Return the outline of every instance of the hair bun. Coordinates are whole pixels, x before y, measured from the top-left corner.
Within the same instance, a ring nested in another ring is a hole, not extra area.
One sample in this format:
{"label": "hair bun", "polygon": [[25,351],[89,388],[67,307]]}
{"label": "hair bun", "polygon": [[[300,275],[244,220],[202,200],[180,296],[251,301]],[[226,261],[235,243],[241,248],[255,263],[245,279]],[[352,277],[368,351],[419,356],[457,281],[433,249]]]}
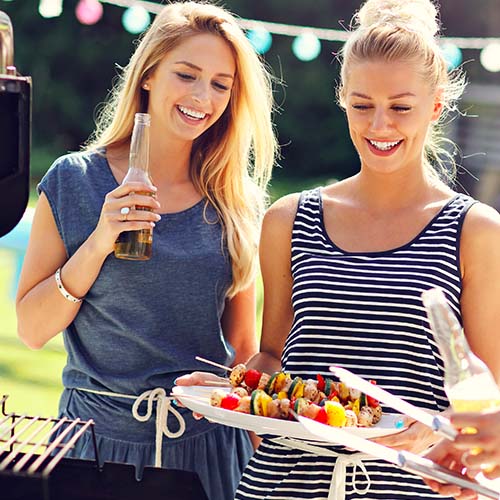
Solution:
{"label": "hair bun", "polygon": [[387,24],[422,33],[434,37],[439,31],[438,12],[436,6],[429,0],[367,0],[356,15],[356,21],[360,28],[369,28],[373,26],[379,26]]}

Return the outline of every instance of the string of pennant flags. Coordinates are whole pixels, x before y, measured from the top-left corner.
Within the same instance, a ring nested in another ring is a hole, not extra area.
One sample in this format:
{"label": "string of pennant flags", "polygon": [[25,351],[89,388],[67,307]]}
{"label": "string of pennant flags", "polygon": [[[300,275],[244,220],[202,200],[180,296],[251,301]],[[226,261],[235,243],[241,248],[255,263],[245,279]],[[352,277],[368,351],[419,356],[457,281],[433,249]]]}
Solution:
{"label": "string of pennant flags", "polygon": [[[273,35],[293,37],[291,48],[293,53],[299,60],[307,62],[316,59],[322,51],[322,41],[345,42],[349,35],[348,31],[342,30],[284,24],[258,20],[240,18],[239,22],[256,51],[260,54],[264,54],[270,50],[273,42]],[[79,0],[75,9],[75,15],[79,22],[86,25],[92,25],[98,23],[102,18],[105,4],[116,6],[123,8],[122,23],[124,29],[131,34],[139,34],[148,28],[153,16],[162,9],[163,5],[148,0]],[[450,69],[458,67],[462,62],[462,50],[467,49],[480,50],[479,60],[486,70],[492,72],[500,72],[500,37],[442,37],[441,49]],[[63,0],[39,0],[39,12],[42,17],[59,17],[63,10]]]}

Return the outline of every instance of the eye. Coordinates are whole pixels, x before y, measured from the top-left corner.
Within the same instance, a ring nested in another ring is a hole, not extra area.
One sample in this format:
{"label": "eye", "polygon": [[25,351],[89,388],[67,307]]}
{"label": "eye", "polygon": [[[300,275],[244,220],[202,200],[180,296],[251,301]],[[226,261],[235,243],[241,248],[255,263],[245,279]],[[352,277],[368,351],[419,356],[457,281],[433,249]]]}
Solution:
{"label": "eye", "polygon": [[412,108],[409,106],[402,106],[396,105],[391,108],[397,112],[402,113],[404,113],[410,111]]}
{"label": "eye", "polygon": [[185,73],[179,72],[176,73],[179,78],[183,80],[189,80],[187,81],[195,80],[195,78],[193,75]]}
{"label": "eye", "polygon": [[225,92],[231,89],[230,88],[230,87],[226,85],[219,82],[213,82],[212,84],[214,88],[215,88],[220,91]]}
{"label": "eye", "polygon": [[361,110],[361,111],[369,109],[371,106],[363,104],[354,104],[353,103],[352,108],[357,110]]}

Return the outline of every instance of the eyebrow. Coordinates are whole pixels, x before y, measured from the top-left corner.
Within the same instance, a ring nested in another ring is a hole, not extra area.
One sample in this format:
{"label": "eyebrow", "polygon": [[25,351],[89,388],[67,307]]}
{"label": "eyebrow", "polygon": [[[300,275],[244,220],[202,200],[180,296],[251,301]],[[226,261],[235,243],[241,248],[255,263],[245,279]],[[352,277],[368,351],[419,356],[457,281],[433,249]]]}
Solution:
{"label": "eyebrow", "polygon": [[[390,96],[389,99],[390,100],[398,99],[404,97],[416,97],[416,95],[410,92],[405,92],[392,96]],[[352,96],[358,97],[366,99],[370,99],[372,98],[364,94],[356,92],[352,92],[351,95]]]}
{"label": "eyebrow", "polygon": [[[193,69],[201,72],[202,68],[188,61],[178,61],[173,64],[182,64],[187,66]],[[230,74],[224,73],[219,73],[216,75],[222,77],[227,78],[234,79],[234,76]]]}

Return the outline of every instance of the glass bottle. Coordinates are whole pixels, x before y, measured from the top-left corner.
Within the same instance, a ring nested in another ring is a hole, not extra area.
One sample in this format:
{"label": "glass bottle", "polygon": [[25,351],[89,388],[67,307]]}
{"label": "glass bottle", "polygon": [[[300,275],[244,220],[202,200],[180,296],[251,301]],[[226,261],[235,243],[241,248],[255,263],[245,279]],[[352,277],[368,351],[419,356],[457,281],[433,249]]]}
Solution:
{"label": "glass bottle", "polygon": [[454,411],[458,412],[473,411],[479,411],[490,408],[500,407],[500,391],[492,374],[484,362],[471,351],[461,326],[447,301],[443,291],[439,288],[435,288],[422,293],[422,299],[427,312],[429,322],[443,359],[444,365],[444,387],[449,400]]}
{"label": "glass bottle", "polygon": [[[153,187],[149,172],[149,145],[150,115],[146,113],[135,113],[134,126],[131,139],[128,171],[122,183],[123,184],[130,182],[142,182]],[[132,260],[146,260],[150,259],[152,252],[153,228],[130,231],[121,232],[115,243],[114,254],[117,258]],[[142,206],[132,206],[131,209],[138,210],[152,210],[148,207]],[[141,191],[136,194],[147,195],[153,196],[153,191]]]}

